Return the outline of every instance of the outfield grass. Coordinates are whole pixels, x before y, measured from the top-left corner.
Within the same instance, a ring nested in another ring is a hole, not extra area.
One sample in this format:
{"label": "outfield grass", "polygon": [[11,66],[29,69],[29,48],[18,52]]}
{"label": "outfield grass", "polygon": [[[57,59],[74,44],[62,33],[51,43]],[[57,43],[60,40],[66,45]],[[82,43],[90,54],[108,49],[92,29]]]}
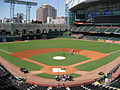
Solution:
{"label": "outfield grass", "polygon": [[[29,58],[30,59],[34,60],[35,61],[40,62],[47,65],[54,66],[67,66],[77,63],[90,59],[86,57],[86,56],[74,54],[69,53],[65,52],[50,52],[52,53],[47,53],[43,54],[35,55]],[[67,58],[63,60],[54,60],[53,57],[56,56],[64,56]],[[65,53],[65,55],[62,54]]]}
{"label": "outfield grass", "polygon": [[36,40],[25,42],[10,43],[0,44],[0,49],[2,49],[12,53],[14,52],[23,51],[35,49],[51,48],[67,48],[78,49],[82,49],[94,51],[105,53],[109,53],[117,50],[120,50],[120,44],[107,43],[99,42],[92,42],[88,41],[74,40],[70,39],[64,40],[55,40],[49,39],[51,40]]}
{"label": "outfield grass", "polygon": [[[57,75],[45,74],[47,73],[43,73],[35,75],[37,76],[49,79],[55,79],[55,76]],[[82,76],[81,75],[73,73],[68,75],[72,75],[74,79],[75,78]]]}
{"label": "outfield grass", "polygon": [[[36,49],[51,48],[65,48],[78,49],[82,49],[94,51],[105,53],[109,53],[115,51],[120,50],[120,44],[107,43],[99,42],[95,42],[85,41],[69,39],[55,40],[51,39],[49,40],[34,40],[26,42],[22,42],[10,43],[0,44],[0,49],[13,53],[14,52],[30,50]],[[120,56],[120,55],[117,51],[117,53],[112,54],[109,56],[105,58],[91,62],[81,65],[77,66],[77,69],[80,70],[90,71],[95,69],[112,61],[119,56]],[[0,56],[1,56],[10,62],[20,67],[25,67],[29,69],[30,70],[38,70],[42,67],[41,66],[34,64],[30,62],[24,61],[9,55],[1,51],[0,52]],[[74,63],[75,61],[77,64],[78,60],[80,63],[80,61],[77,56],[76,58],[75,56],[75,58],[71,57],[71,61],[66,60],[64,61],[64,65],[70,65]],[[45,60],[43,60],[41,59],[42,60],[41,63],[45,63],[43,62],[49,63],[51,63],[47,65],[53,65],[53,64],[57,65],[61,65],[61,64],[49,61],[46,62],[46,60],[51,60],[49,59],[50,57],[47,59],[46,58],[46,54],[45,56]],[[36,61],[39,61],[40,60],[41,56],[37,55],[39,56],[33,56]],[[81,56],[80,57],[81,59]]]}
{"label": "outfield grass", "polygon": [[[111,62],[116,59],[116,58],[120,56],[120,52],[118,52],[116,53],[110,54],[110,55],[104,58],[94,61],[90,62],[77,66],[76,65],[77,70],[87,71],[91,71],[100,67]],[[107,68],[107,67],[106,66],[106,68]]]}

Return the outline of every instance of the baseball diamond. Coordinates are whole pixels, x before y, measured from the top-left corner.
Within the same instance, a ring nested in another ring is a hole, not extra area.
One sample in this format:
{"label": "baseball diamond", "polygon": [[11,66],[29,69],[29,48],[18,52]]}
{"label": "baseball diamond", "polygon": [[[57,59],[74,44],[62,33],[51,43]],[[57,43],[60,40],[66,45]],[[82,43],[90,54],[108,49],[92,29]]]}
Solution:
{"label": "baseball diamond", "polygon": [[[18,76],[25,77],[27,81],[27,82],[42,83],[56,83],[55,79],[54,81],[54,75],[52,79],[47,79],[53,75],[72,74],[77,74],[77,77],[74,77],[74,81],[68,81],[65,83],[75,83],[82,82],[88,80],[93,80],[98,77],[98,73],[101,71],[104,71],[105,73],[109,72],[109,70],[119,62],[119,59],[116,59],[119,57],[119,53],[120,51],[116,51],[120,48],[118,44],[95,42],[79,40],[71,39],[61,39],[61,41],[58,37],[59,40],[54,39],[48,40],[38,40],[23,42],[8,43],[0,44],[0,49],[1,47],[0,53],[3,58],[0,59],[0,60],[5,61],[1,63],[13,73]],[[24,67],[28,69],[29,71],[29,73],[25,74],[25,75],[20,72],[19,69],[22,67]],[[59,61],[53,59],[54,56],[62,56],[66,57],[65,60]],[[44,75],[41,74],[47,74],[47,78],[45,79]],[[64,71],[63,71],[59,68],[64,68]],[[5,48],[6,46],[10,48]],[[112,48],[113,46],[117,48]],[[54,68],[58,68],[58,70],[56,69]],[[89,77],[86,76],[90,75],[89,76]],[[9,62],[9,66],[8,64]],[[38,75],[39,73],[39,77]]]}
{"label": "baseball diamond", "polygon": [[0,90],[120,90],[120,0],[50,0],[0,0],[0,54]]}

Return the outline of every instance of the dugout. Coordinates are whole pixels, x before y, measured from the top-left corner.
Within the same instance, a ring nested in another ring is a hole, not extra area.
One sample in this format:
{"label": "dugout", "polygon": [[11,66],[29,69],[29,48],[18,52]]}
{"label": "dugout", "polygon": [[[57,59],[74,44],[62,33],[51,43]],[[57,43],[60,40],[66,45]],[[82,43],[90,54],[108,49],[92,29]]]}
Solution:
{"label": "dugout", "polygon": [[34,35],[33,31],[29,31],[28,38],[30,40],[34,40],[35,39],[35,35]]}
{"label": "dugout", "polygon": [[21,40],[28,40],[28,34],[22,34]]}
{"label": "dugout", "polygon": [[2,42],[2,38],[0,36],[0,42]]}
{"label": "dugout", "polygon": [[34,40],[35,37],[34,34],[29,34],[28,36],[29,40]]}
{"label": "dugout", "polygon": [[41,34],[40,33],[36,34],[38,33],[35,34],[35,39],[41,39]]}
{"label": "dugout", "polygon": [[19,35],[15,35],[14,37],[14,41],[20,41],[21,40],[21,36]]}

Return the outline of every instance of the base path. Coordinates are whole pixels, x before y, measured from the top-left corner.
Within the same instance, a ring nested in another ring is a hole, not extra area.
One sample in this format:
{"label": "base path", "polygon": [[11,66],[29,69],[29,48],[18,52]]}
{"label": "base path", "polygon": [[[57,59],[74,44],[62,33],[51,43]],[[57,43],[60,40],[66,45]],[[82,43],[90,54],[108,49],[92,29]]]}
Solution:
{"label": "base path", "polygon": [[[76,69],[75,67],[79,65],[87,63],[92,61],[97,60],[104,57],[108,56],[108,54],[106,54],[94,51],[86,50],[76,49],[62,48],[51,48],[47,49],[40,49],[30,50],[18,52],[12,53],[10,54],[12,55],[23,60],[31,62],[38,65],[43,66],[43,67],[40,71],[40,73],[55,74],[55,75],[58,74],[68,74],[73,73],[77,70]],[[56,52],[59,51],[71,53],[82,55],[87,56],[85,57],[91,58],[91,59],[78,63],[68,66],[52,66],[46,65],[36,61],[29,59],[28,58],[28,57],[32,57],[34,55],[43,54],[45,53]],[[66,72],[60,72],[56,73],[58,72],[54,72],[53,73],[52,68],[59,68],[57,67],[61,67],[66,69]],[[33,71],[34,73],[36,72],[34,71]]]}
{"label": "base path", "polygon": [[[0,58],[0,62],[12,73],[15,75],[20,76],[26,78],[26,79],[28,82],[43,83],[58,83],[56,80],[51,79],[47,79],[40,77],[36,76],[36,74],[44,73],[51,74],[56,74],[54,75],[61,74],[69,74],[74,73],[82,75],[83,76],[77,77],[79,78],[74,78],[74,81],[68,81],[65,83],[77,83],[86,81],[90,80],[94,80],[94,79],[99,77],[98,74],[99,72],[104,71],[105,71],[105,73],[109,72],[113,67],[117,65],[120,59],[118,59],[114,61],[109,64],[107,64],[107,69],[105,68],[106,66],[105,64],[104,67],[101,67],[95,70],[89,72],[83,71],[78,71],[75,67],[82,64],[86,63],[103,58],[109,55],[110,54],[106,54],[94,51],[86,50],[77,49],[61,48],[49,48],[47,49],[40,49],[30,50],[18,52],[12,53],[8,53],[11,55],[26,61],[31,62],[38,65],[42,66],[44,67],[40,70],[36,71],[31,71],[27,74],[23,74],[23,73],[19,71],[20,68],[12,64],[11,64],[2,58]],[[27,58],[29,57],[33,57],[31,56],[45,53],[56,52],[59,51],[61,51],[71,53],[82,55],[86,56],[87,57],[91,59],[78,63],[68,66],[52,66],[46,65],[36,61],[29,59]],[[59,68],[61,67],[66,69],[66,72],[54,72],[53,73],[52,68]],[[60,83],[62,82],[59,82],[59,84]]]}

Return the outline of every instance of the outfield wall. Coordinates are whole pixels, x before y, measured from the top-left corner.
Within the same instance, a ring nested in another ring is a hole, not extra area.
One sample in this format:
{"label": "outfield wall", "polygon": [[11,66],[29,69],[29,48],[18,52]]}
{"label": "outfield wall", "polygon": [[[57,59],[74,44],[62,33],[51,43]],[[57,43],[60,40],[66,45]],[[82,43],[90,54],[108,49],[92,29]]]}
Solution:
{"label": "outfield wall", "polygon": [[87,37],[83,38],[89,40],[94,40],[100,42],[113,43],[115,43],[120,44],[120,41],[116,40],[112,40],[100,39],[93,36],[91,36],[95,38]]}

